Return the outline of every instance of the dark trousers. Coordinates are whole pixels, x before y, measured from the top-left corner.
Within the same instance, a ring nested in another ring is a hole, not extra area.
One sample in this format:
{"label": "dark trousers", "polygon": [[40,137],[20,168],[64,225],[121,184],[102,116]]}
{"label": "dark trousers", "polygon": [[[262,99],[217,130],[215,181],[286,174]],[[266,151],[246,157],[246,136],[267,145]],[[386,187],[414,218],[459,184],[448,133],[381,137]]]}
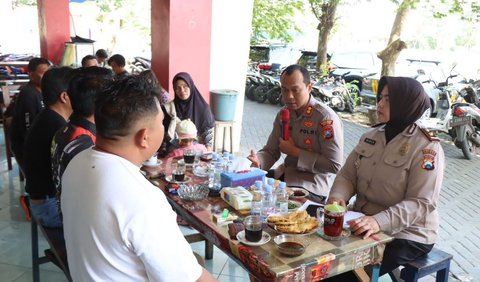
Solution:
{"label": "dark trousers", "polygon": [[424,244],[409,240],[403,239],[395,239],[387,244],[384,252],[383,259],[380,270],[380,276],[386,273],[390,272],[398,267],[416,259],[426,254],[432,250],[434,244]]}

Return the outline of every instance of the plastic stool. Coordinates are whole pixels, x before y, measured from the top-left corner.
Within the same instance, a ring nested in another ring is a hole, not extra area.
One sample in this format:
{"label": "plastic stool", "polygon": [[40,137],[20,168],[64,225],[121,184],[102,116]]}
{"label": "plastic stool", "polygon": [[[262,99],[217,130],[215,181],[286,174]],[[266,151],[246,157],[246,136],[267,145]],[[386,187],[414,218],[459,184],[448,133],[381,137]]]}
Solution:
{"label": "plastic stool", "polygon": [[436,281],[438,282],[442,281],[447,282],[448,278],[449,269],[451,260],[454,257],[450,254],[434,248],[426,255],[421,257],[414,261],[405,264],[403,269],[401,270],[400,277],[406,281],[418,281],[420,278],[433,273],[436,272]]}
{"label": "plastic stool", "polygon": [[230,132],[230,148],[229,152],[233,154],[233,129],[234,121],[217,121],[216,119],[215,123],[214,134],[214,151],[218,151],[218,148],[216,148],[217,141],[219,136],[219,129],[223,128],[222,144],[221,149],[222,147],[222,152],[225,151],[226,136],[226,132],[228,128]]}

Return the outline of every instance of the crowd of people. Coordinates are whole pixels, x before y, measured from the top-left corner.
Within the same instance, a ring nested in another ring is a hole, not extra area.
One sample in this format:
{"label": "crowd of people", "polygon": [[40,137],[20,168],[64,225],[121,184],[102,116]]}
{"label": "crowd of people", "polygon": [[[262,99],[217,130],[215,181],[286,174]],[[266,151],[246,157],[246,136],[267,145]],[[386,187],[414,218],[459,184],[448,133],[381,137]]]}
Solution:
{"label": "crowd of people", "polygon": [[[205,152],[212,150],[215,118],[189,73],[180,72],[172,79],[173,99],[163,88],[151,70],[136,74],[127,74],[123,56],[116,54],[109,58],[104,51],[85,57],[80,68],[50,66],[48,60],[36,57],[29,62],[30,82],[21,90],[14,102],[11,141],[13,153],[25,178],[31,215],[44,226],[64,229],[70,271],[73,279],[81,281],[118,280],[214,281],[213,277],[199,264],[177,225],[176,216],[162,192],[150,183],[139,171],[141,164],[156,153],[163,157],[179,157],[184,149],[191,148]],[[326,203],[335,202],[366,215],[349,223],[352,233],[367,238],[381,230],[396,238],[386,246],[380,274],[386,273],[430,251],[438,236],[439,221],[437,208],[445,164],[442,147],[417,121],[430,104],[421,84],[408,77],[381,77],[377,95],[377,111],[379,123],[365,133],[343,164],[344,133],[342,122],[335,112],[311,96],[312,85],[308,71],[300,65],[291,65],[282,72],[280,81],[285,108],[289,113],[289,139],[285,135],[282,113],[278,112],[266,145],[257,152],[252,149],[248,158],[253,166],[268,170],[269,176],[285,181],[287,185],[305,188],[319,201]],[[285,157],[283,164],[273,168],[283,153]],[[103,67],[106,61],[112,70]]]}

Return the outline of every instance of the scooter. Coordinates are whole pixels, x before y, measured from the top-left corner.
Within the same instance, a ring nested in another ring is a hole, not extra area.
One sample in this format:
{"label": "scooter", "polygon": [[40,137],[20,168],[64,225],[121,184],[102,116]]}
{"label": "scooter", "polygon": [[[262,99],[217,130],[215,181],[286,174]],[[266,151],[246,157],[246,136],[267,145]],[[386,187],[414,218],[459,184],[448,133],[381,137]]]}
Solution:
{"label": "scooter", "polygon": [[318,100],[319,100],[332,108],[337,111],[344,111],[346,110],[350,112],[354,111],[355,104],[354,100],[350,94],[350,92],[345,83],[344,77],[350,73],[348,72],[340,76],[325,78],[318,81],[313,85],[312,90],[312,95]]}

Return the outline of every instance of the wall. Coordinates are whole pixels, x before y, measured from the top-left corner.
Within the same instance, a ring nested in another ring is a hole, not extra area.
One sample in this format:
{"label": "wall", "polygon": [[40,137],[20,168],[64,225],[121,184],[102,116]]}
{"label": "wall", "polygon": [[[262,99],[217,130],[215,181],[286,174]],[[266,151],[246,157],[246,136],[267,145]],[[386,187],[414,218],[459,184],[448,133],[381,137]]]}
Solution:
{"label": "wall", "polygon": [[[241,126],[243,117],[244,93],[247,66],[248,64],[249,46],[253,8],[253,0],[213,0],[212,5],[212,24],[210,74],[210,89],[231,89],[239,92],[237,99],[235,115],[234,138],[234,152],[239,151]],[[228,149],[230,144],[226,144]]]}

